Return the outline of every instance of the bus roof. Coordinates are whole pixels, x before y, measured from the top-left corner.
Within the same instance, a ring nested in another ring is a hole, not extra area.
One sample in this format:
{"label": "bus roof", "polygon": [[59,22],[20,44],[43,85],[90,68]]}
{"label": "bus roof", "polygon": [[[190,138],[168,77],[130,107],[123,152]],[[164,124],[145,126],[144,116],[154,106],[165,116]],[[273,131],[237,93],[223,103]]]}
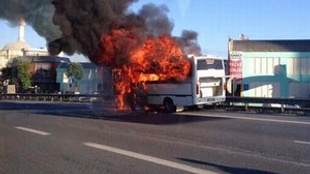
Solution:
{"label": "bus roof", "polygon": [[223,60],[223,58],[218,56],[208,55],[194,56],[196,55],[188,55],[188,58],[203,59],[218,59]]}

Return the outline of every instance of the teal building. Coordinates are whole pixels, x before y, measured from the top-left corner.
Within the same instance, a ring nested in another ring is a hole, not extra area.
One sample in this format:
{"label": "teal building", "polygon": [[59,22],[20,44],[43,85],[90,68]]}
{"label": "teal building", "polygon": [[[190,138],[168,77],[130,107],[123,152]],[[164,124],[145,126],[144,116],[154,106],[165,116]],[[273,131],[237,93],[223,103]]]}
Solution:
{"label": "teal building", "polygon": [[310,40],[235,40],[229,39],[229,54],[228,52],[229,70],[230,75],[236,84],[235,94],[241,96],[249,97],[296,98],[306,98],[310,97]]}

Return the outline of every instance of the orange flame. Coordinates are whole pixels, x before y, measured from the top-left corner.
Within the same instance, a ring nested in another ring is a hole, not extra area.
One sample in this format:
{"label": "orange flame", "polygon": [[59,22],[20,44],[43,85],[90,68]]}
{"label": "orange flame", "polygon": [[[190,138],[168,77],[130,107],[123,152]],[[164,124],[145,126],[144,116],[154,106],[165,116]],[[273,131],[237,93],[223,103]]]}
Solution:
{"label": "orange flame", "polygon": [[117,96],[117,105],[118,109],[129,109],[128,103],[135,102],[136,95],[129,97],[128,96],[135,91],[132,90],[136,88],[141,84],[143,88],[146,81],[153,81],[175,79],[184,80],[188,74],[190,69],[190,62],[183,56],[182,49],[172,37],[168,35],[161,35],[157,37],[148,36],[143,39],[136,34],[138,33],[131,30],[119,29],[115,29],[106,34],[102,35],[101,40],[100,50],[98,51],[97,62],[108,66],[114,70],[114,85]]}

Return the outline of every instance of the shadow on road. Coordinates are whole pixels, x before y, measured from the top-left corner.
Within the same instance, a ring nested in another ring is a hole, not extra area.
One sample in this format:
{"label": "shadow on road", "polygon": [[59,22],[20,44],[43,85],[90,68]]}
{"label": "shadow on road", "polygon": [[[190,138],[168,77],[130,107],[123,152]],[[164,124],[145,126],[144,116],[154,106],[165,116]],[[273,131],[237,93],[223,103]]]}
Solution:
{"label": "shadow on road", "polygon": [[35,101],[0,101],[0,110],[65,110],[82,109],[86,109],[88,108],[86,104],[82,103],[69,103],[59,102],[55,102],[39,101],[41,102]]}
{"label": "shadow on road", "polygon": [[190,115],[183,115],[167,114],[159,113],[157,114],[136,114],[128,115],[120,117],[102,117],[105,119],[109,119],[109,120],[126,122],[137,123],[145,124],[164,125],[173,124],[188,123],[195,122],[208,121],[212,121],[228,119],[230,118],[224,118],[206,117]]}
{"label": "shadow on road", "polygon": [[0,110],[5,110],[18,111],[22,112],[24,111],[31,112],[36,114],[57,116],[72,117],[92,119],[96,119],[125,122],[145,124],[162,125],[175,124],[196,122],[207,121],[214,121],[219,120],[230,119],[228,118],[223,118],[209,117],[197,116],[188,114],[184,115],[171,114],[167,114],[161,111],[156,111],[144,112],[140,111],[136,112],[126,111],[120,111],[107,108],[102,112],[98,113],[90,104],[76,103],[68,103],[46,102],[25,102],[13,101],[11,102],[0,102]]}
{"label": "shadow on road", "polygon": [[249,169],[236,167],[232,167],[221,165],[216,164],[208,162],[207,162],[196,160],[184,158],[177,158],[177,159],[188,162],[193,163],[204,165],[205,165],[217,168],[222,171],[233,174],[263,174],[261,173],[268,174],[277,174],[277,173],[265,171],[253,169]]}
{"label": "shadow on road", "polygon": [[92,111],[83,110],[85,111],[69,111],[65,112],[59,111],[35,111],[35,114],[40,114],[57,116],[66,117],[75,117],[79,118],[96,119],[113,121],[124,122],[132,123],[145,124],[160,125],[181,124],[188,123],[197,122],[208,121],[206,122],[229,119],[231,118],[225,118],[207,117],[191,115],[182,115],[170,114],[156,113],[158,114],[150,113],[120,113],[109,115],[95,116],[95,115],[90,112]]}
{"label": "shadow on road", "polygon": [[32,111],[36,114],[40,114],[64,117],[71,117],[91,119],[96,119],[113,121],[133,123],[144,124],[161,125],[180,124],[196,122],[200,122],[207,121],[207,122],[214,121],[230,119],[231,118],[225,118],[207,117],[191,115],[179,115],[175,114],[153,113],[117,113],[105,115],[97,116],[93,114],[91,110],[66,111],[53,111],[49,110],[51,111]]}

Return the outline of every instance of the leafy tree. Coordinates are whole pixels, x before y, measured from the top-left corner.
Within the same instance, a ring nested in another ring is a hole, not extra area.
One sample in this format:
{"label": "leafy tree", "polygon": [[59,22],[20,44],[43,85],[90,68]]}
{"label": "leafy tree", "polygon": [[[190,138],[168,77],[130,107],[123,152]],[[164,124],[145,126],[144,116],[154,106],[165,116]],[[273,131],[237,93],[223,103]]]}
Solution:
{"label": "leafy tree", "polygon": [[1,82],[3,85],[4,81],[9,80],[12,76],[12,67],[5,67],[1,69],[1,78],[0,76]]}
{"label": "leafy tree", "polygon": [[31,74],[30,69],[31,63],[28,61],[22,60],[21,58],[17,58],[14,63],[15,67],[16,65],[17,74],[17,78],[18,78],[20,82],[20,86],[24,89],[26,89],[30,87],[31,85]]}
{"label": "leafy tree", "polygon": [[1,71],[2,76],[0,78],[0,83],[4,84],[4,82],[8,80],[9,84],[14,84],[18,90],[21,86],[22,89],[26,89],[30,87],[31,85],[31,71],[30,73],[31,62],[29,61],[23,60],[22,57],[18,57],[20,58],[13,59],[13,61],[9,63],[8,63],[7,67],[2,68]]}
{"label": "leafy tree", "polygon": [[15,64],[13,64],[17,62],[16,61],[12,61],[14,62],[9,63],[7,67],[2,68],[1,71],[2,75],[0,79],[1,79],[1,84],[4,85],[10,84],[11,85],[15,85],[16,89],[19,89],[20,85],[20,81],[17,76],[17,68]]}
{"label": "leafy tree", "polygon": [[74,82],[74,86],[76,90],[77,90],[79,86],[79,82],[82,78],[84,74],[83,73],[83,69],[81,64],[77,62],[74,62],[70,63],[66,71],[66,74],[67,76],[72,78]]}

